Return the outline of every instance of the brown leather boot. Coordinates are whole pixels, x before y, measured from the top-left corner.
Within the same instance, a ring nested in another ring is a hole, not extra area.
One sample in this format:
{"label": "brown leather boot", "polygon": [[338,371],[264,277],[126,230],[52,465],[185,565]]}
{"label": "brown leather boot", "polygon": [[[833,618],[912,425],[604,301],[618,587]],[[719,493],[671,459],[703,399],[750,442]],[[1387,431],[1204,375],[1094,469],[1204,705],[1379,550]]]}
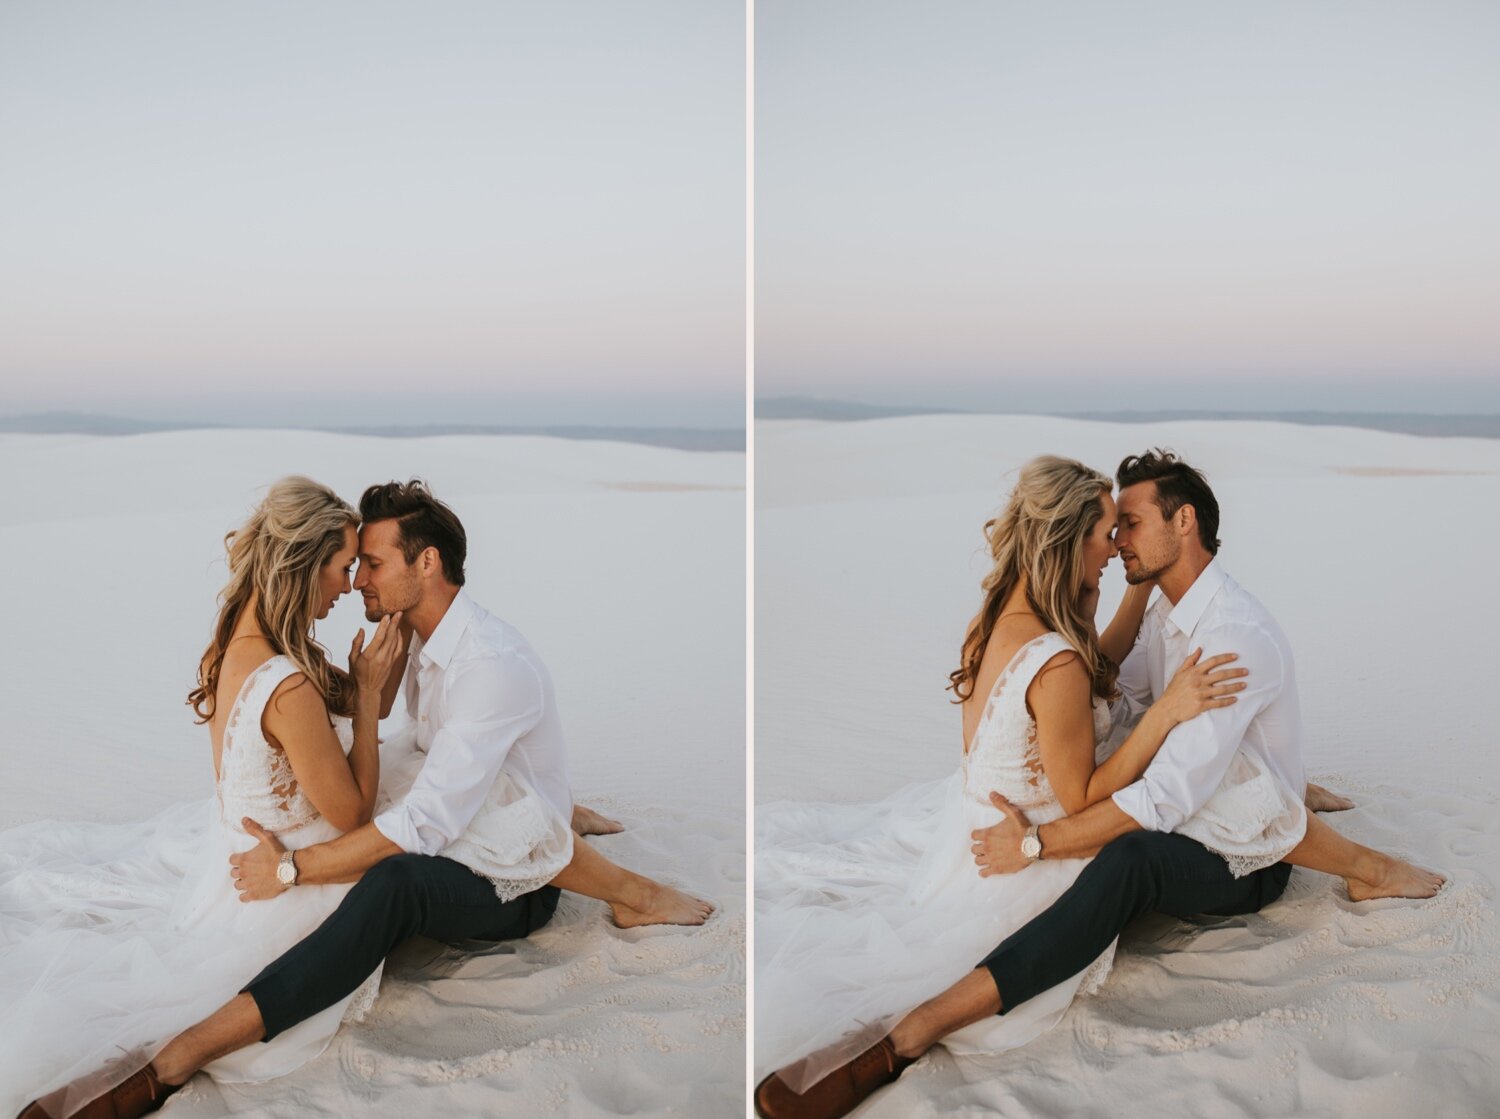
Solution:
{"label": "brown leather boot", "polygon": [[756,1114],[763,1119],[837,1119],[845,1115],[877,1089],[896,1080],[915,1059],[898,1056],[889,1037],[832,1071],[802,1094],[796,1093],[775,1073],[757,1087],[754,1098]]}
{"label": "brown leather boot", "polygon": [[[111,1090],[86,1104],[67,1119],[133,1119],[159,1109],[167,1097],[180,1089],[181,1085],[166,1085],[159,1080],[153,1066],[148,1064]],[[20,1113],[19,1119],[54,1119],[36,1101]]]}

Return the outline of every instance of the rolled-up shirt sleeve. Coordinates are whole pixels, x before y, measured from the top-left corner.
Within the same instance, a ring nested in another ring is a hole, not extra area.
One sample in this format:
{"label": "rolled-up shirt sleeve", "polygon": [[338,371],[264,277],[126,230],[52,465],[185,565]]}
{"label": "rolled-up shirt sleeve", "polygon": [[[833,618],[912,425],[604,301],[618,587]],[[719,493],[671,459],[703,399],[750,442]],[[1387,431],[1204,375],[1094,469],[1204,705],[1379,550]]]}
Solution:
{"label": "rolled-up shirt sleeve", "polygon": [[544,686],[535,668],[521,656],[500,654],[455,666],[444,681],[446,717],[433,738],[425,760],[407,795],[373,820],[377,830],[409,854],[436,855],[462,834],[483,804],[512,746],[539,723],[544,713]]}
{"label": "rolled-up shirt sleeve", "polygon": [[1174,728],[1140,779],[1113,794],[1115,804],[1147,830],[1172,832],[1206,803],[1221,783],[1253,719],[1282,693],[1287,670],[1276,642],[1263,630],[1250,623],[1226,623],[1194,638],[1194,645],[1203,647],[1203,661],[1222,653],[1236,652],[1240,659],[1230,666],[1250,669],[1236,704],[1211,709]]}

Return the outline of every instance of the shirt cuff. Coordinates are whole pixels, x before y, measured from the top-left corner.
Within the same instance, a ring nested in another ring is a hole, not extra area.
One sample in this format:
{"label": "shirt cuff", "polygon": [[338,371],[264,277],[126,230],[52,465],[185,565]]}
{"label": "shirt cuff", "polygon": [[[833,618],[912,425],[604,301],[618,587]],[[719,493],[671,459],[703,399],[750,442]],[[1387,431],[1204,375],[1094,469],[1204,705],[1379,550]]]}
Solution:
{"label": "shirt cuff", "polygon": [[1163,830],[1156,806],[1149,796],[1143,778],[1117,792],[1111,797],[1117,806],[1146,830],[1155,831]]}
{"label": "shirt cuff", "polygon": [[372,822],[380,833],[407,853],[414,854],[425,854],[421,849],[420,838],[408,815],[398,804],[376,816]]}

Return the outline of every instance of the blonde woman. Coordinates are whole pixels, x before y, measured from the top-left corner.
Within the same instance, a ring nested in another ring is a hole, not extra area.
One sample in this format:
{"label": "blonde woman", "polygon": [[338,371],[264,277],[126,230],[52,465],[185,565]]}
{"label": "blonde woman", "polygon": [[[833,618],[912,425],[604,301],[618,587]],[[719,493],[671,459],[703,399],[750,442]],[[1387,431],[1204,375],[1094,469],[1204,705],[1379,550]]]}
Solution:
{"label": "blonde woman", "polygon": [[[1102,801],[1140,776],[1173,726],[1211,707],[1233,704],[1243,670],[1224,667],[1233,655],[1186,663],[1128,740],[1098,765],[1095,752],[1107,736],[1118,665],[1133,644],[1150,588],[1132,588],[1103,636],[1095,634],[1093,612],[1102,571],[1113,556],[1116,515],[1109,478],[1069,459],[1041,457],[1026,464],[1001,516],[985,527],[993,561],[980,610],[967,629],[950,685],[962,707],[963,748],[958,771],[942,782],[913,785],[874,805],[779,804],[757,812],[757,1066],[779,1070],[780,1090],[800,1094],[886,1036],[906,1013],[972,969],[976,959],[1058,899],[1087,863],[1084,859],[1040,861],[1025,874],[981,877],[973,861],[971,834],[999,817],[990,793],[999,791],[1038,824]],[[955,1051],[996,1051],[1024,1043],[1055,1022],[1077,992],[1102,982],[1113,956],[1112,944],[1089,968],[1003,1017],[992,1017],[944,1040]]]}
{"label": "blonde woman", "polygon": [[[293,850],[334,836],[371,818],[379,782],[376,734],[380,691],[399,654],[395,623],[382,622],[365,646],[363,630],[355,639],[347,672],[332,665],[312,629],[347,591],[357,552],[357,513],[330,489],[296,476],[275,483],[246,523],[226,537],[229,579],[189,703],[208,730],[216,790],[210,801],[175,806],[142,823],[117,825],[45,821],[0,834],[0,896],[4,902],[0,1000],[0,1113],[11,1114],[37,1095],[44,1113],[62,1117],[125,1078],[178,1030],[218,1005],[268,960],[317,926],[335,908],[348,886],[293,893],[262,909],[241,905],[226,871],[230,855],[254,844],[240,822],[250,816],[277,832]],[[280,1075],[320,1052],[346,1014],[358,1014],[372,1002],[378,976],[307,1029],[215,1065],[216,1078],[240,1082]]]}

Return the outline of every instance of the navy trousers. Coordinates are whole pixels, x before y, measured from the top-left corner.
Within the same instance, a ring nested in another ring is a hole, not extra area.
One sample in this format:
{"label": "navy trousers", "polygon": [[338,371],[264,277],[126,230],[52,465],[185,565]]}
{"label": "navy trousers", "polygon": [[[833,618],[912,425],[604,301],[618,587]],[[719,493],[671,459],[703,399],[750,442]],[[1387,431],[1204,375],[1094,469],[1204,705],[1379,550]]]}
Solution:
{"label": "navy trousers", "polygon": [[251,994],[261,1012],[266,1041],[352,993],[396,946],[415,934],[445,941],[514,939],[524,937],[547,923],[555,912],[560,891],[548,885],[505,903],[498,898],[491,883],[457,862],[440,856],[402,854],[388,857],[366,871],[331,915],[314,931],[265,968],[242,992]]}
{"label": "navy trousers", "polygon": [[1292,868],[1281,862],[1237,879],[1232,876],[1224,859],[1191,839],[1170,833],[1138,831],[1120,837],[1105,846],[1055,904],[1007,938],[979,964],[992,974],[1001,998],[1001,1014],[1087,968],[1134,918],[1152,910],[1183,918],[1199,915],[1233,915],[1257,911],[1283,894]]}

